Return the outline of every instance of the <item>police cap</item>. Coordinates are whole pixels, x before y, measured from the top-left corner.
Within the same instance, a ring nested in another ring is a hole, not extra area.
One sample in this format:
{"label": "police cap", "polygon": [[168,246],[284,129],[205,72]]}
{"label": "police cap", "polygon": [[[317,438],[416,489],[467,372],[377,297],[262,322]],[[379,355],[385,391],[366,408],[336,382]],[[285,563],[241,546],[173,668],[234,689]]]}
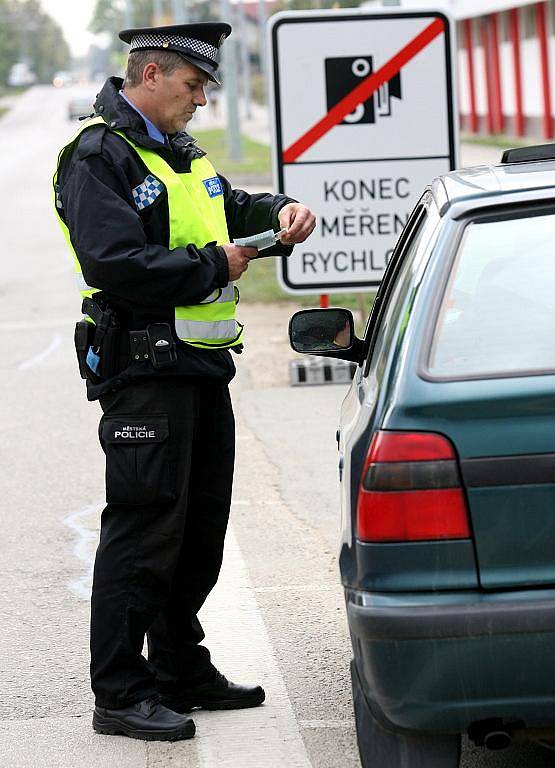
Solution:
{"label": "police cap", "polygon": [[120,39],[130,45],[130,53],[142,50],[159,50],[176,52],[188,61],[206,73],[210,80],[219,84],[217,76],[219,50],[223,42],[231,34],[231,27],[228,23],[200,22],[201,23],[129,29],[119,32]]}

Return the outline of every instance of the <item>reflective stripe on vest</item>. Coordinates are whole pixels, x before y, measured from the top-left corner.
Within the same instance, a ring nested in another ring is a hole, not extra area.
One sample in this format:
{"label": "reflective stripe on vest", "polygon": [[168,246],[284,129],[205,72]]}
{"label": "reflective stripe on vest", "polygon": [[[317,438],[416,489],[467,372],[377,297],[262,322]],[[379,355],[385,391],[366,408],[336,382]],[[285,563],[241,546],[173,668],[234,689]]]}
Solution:
{"label": "reflective stripe on vest", "polygon": [[225,320],[208,322],[176,319],[175,322],[176,331],[179,338],[186,339],[201,339],[209,341],[225,338],[234,339],[237,334],[237,324],[235,320]]}
{"label": "reflective stripe on vest", "polygon": [[[154,184],[161,182],[167,190],[170,227],[169,249],[174,249],[192,244],[200,248],[210,243],[223,244],[229,242],[221,184],[211,163],[204,157],[192,160],[190,173],[177,174],[157,153],[134,144],[126,135],[118,131],[114,131],[132,147],[146,166]],[[177,338],[199,348],[224,348],[242,343],[242,326],[235,320],[235,310],[239,292],[230,282],[225,288],[216,290],[196,305],[174,307]],[[83,296],[90,296],[99,290],[86,284],[65,223],[59,218],[65,237],[74,256],[79,288]],[[149,189],[142,184],[133,192],[138,209],[151,205]],[[100,116],[85,122],[68,147],[78,138],[82,131],[104,122]],[[54,181],[56,192],[57,172]]]}
{"label": "reflective stripe on vest", "polygon": [[87,284],[81,272],[76,273],[76,283],[79,291],[84,295],[88,295],[91,291],[94,292],[99,290]]}

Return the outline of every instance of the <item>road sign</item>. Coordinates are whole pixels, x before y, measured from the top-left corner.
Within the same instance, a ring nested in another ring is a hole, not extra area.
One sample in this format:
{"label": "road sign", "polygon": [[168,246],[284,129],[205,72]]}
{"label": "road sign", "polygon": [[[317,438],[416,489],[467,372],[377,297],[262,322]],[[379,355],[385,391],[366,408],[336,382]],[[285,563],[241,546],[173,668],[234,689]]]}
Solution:
{"label": "road sign", "polygon": [[278,275],[283,288],[290,293],[314,293],[363,290],[378,286],[396,241],[426,184],[433,178],[456,168],[458,147],[453,66],[453,21],[442,12],[356,11],[279,12],[270,21],[274,139],[274,170],[277,189],[309,206],[317,215],[317,229],[305,244],[296,246],[292,256],[278,263]]}

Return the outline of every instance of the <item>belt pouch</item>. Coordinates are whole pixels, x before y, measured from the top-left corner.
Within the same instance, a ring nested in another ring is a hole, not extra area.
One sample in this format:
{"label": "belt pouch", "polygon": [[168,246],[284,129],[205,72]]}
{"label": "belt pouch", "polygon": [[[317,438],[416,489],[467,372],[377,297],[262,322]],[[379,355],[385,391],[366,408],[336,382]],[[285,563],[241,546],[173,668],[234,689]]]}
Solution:
{"label": "belt pouch", "polygon": [[169,324],[165,323],[155,323],[148,325],[146,333],[147,337],[151,363],[155,369],[161,369],[171,367],[175,365],[177,361],[177,356],[176,345]]}
{"label": "belt pouch", "polygon": [[94,382],[98,382],[98,378],[89,367],[86,361],[88,352],[93,342],[95,331],[95,326],[85,320],[77,321],[75,328],[74,341],[81,378],[90,380]]}

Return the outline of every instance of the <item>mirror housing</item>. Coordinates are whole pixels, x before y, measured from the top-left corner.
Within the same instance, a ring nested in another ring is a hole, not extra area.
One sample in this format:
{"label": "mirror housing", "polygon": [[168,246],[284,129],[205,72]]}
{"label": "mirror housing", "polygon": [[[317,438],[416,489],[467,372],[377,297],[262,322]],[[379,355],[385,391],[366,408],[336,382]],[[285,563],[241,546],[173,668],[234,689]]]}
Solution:
{"label": "mirror housing", "polygon": [[304,354],[310,354],[347,360],[358,363],[362,360],[363,342],[356,337],[353,316],[349,310],[338,308],[332,309],[317,309],[301,310],[293,315],[289,324],[289,334],[290,344],[294,351]]}

